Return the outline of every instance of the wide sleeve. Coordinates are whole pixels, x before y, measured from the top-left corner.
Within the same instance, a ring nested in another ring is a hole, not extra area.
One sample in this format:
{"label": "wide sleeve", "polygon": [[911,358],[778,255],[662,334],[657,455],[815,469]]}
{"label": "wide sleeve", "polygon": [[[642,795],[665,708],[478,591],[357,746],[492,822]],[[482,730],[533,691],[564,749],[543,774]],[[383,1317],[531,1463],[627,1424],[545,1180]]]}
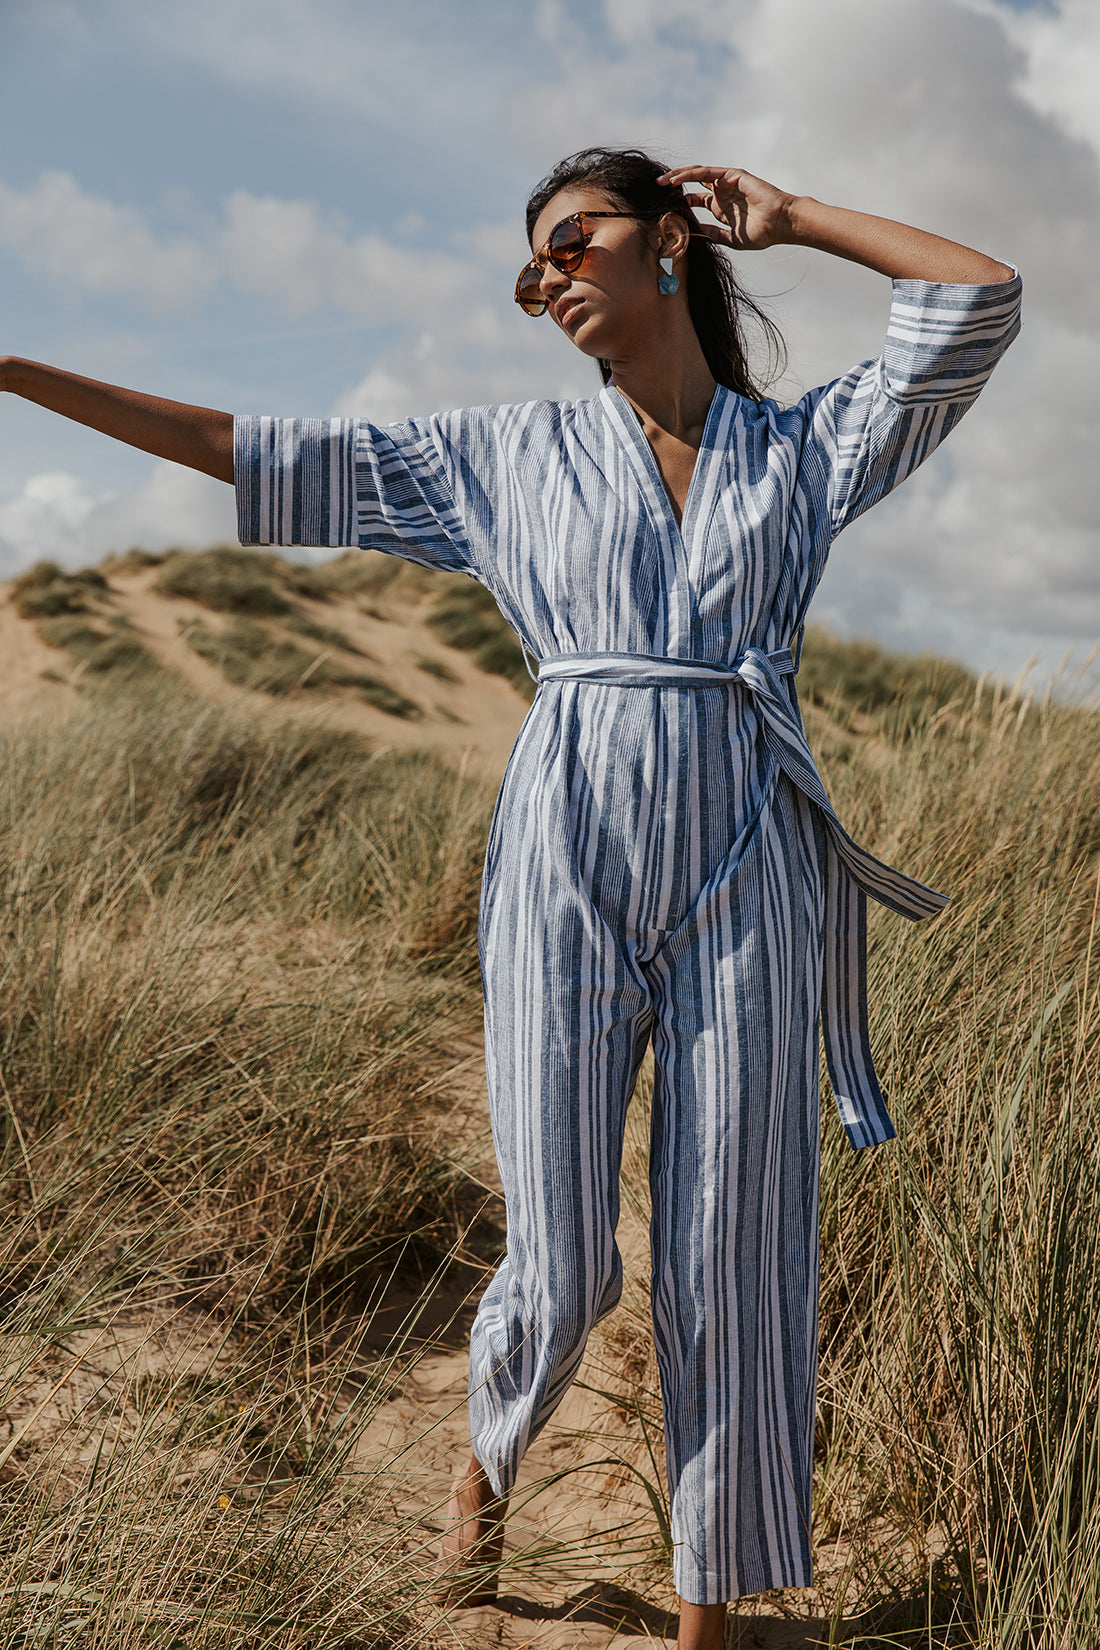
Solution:
{"label": "wide sleeve", "polygon": [[475,573],[464,525],[452,486],[453,458],[440,420],[433,418],[377,427],[361,419],[287,419],[247,416],[235,418],[235,482],[239,537],[243,544],[371,548],[394,553],[426,566]]}
{"label": "wide sleeve", "polygon": [[804,399],[808,435],[801,468],[813,491],[826,499],[833,535],[897,486],[932,453],[975,400],[1020,327],[1021,281],[1016,274],[1005,282],[981,285],[895,280],[889,324],[882,354]]}

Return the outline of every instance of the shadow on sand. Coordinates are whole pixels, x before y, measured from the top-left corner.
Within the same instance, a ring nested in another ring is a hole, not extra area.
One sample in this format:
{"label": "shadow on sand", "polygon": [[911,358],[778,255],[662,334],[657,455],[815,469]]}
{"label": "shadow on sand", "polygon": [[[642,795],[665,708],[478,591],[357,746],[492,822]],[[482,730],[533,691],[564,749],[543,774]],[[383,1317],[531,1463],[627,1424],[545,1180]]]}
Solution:
{"label": "shadow on sand", "polygon": [[[515,1619],[536,1622],[572,1622],[579,1625],[602,1626],[623,1637],[634,1636],[650,1641],[675,1641],[680,1619],[674,1611],[665,1611],[633,1593],[610,1584],[592,1583],[557,1605],[547,1605],[515,1595],[500,1595],[495,1608]],[[826,1650],[832,1629],[835,1643],[844,1644],[873,1625],[867,1616],[830,1622],[823,1617],[803,1618],[737,1614],[732,1610],[727,1630],[726,1650]]]}
{"label": "shadow on sand", "polygon": [[500,1595],[496,1608],[515,1618],[533,1621],[568,1621],[580,1624],[605,1626],[623,1635],[653,1638],[675,1638],[678,1622],[677,1616],[654,1606],[635,1594],[610,1584],[592,1583],[560,1604],[551,1606],[513,1595]]}

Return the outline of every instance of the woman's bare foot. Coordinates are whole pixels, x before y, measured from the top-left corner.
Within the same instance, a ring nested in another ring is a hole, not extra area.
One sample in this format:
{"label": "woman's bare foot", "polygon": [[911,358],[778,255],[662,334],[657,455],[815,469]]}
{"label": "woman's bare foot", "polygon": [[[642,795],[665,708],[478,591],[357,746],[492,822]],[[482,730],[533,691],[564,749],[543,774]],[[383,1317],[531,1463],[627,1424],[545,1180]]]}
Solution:
{"label": "woman's bare foot", "polygon": [[446,1515],[446,1525],[440,1548],[439,1585],[435,1594],[439,1603],[469,1607],[493,1602],[497,1594],[497,1573],[503,1546],[503,1521],[507,1511],[507,1498],[498,1498],[476,1456],[472,1456],[464,1474],[454,1483]]}
{"label": "woman's bare foot", "polygon": [[725,1603],[706,1605],[691,1604],[681,1599],[679,1627],[675,1650],[721,1650],[724,1643],[727,1607]]}

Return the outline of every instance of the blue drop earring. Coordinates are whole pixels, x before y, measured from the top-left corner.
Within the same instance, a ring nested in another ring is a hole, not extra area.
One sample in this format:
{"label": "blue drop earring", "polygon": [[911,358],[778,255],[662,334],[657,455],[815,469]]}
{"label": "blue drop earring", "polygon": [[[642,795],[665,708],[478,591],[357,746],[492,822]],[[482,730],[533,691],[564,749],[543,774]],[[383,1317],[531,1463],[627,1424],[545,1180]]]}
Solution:
{"label": "blue drop earring", "polygon": [[658,287],[661,294],[667,296],[674,296],[679,288],[680,283],[678,277],[673,274],[673,257],[661,257],[659,262],[662,273],[658,276]]}

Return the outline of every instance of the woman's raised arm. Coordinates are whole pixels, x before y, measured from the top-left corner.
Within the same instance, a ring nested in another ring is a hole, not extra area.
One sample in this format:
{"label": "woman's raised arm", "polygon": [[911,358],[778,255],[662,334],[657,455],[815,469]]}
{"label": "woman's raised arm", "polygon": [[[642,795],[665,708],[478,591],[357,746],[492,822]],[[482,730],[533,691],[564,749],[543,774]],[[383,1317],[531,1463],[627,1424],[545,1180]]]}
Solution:
{"label": "woman's raised arm", "polygon": [[811,197],[791,195],[739,168],[691,166],[673,169],[658,181],[671,185],[701,184],[704,192],[690,197],[692,205],[710,211],[723,227],[707,226],[701,232],[737,250],[756,250],[781,243],[815,248],[867,266],[891,278],[966,284],[991,284],[1011,279],[1014,270],[999,261],[960,244],[894,221],[822,203]]}
{"label": "woman's raised arm", "polygon": [[234,480],[233,416],[218,410],[176,402],[96,381],[46,365],[14,357],[0,357],[0,389],[20,396],[135,447],[195,469],[231,484]]}

